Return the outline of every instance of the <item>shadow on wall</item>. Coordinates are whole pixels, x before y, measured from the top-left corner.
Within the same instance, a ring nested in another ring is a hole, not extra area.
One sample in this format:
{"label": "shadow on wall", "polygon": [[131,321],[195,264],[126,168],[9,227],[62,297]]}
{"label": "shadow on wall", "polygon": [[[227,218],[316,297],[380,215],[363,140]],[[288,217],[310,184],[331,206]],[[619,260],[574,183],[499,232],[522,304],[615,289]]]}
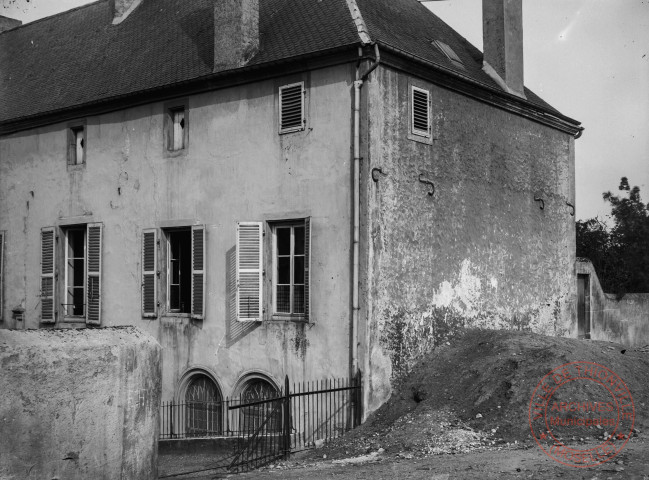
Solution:
{"label": "shadow on wall", "polygon": [[225,274],[226,296],[226,344],[228,348],[235,344],[259,326],[260,322],[238,322],[237,317],[236,292],[236,246],[234,246],[226,252],[226,270]]}
{"label": "shadow on wall", "polygon": [[627,294],[618,300],[614,294],[604,293],[592,263],[587,258],[578,258],[576,265],[576,272],[578,277],[585,278],[588,286],[585,295],[579,297],[578,313],[584,317],[577,320],[583,322],[589,327],[591,339],[616,342],[631,347],[635,347],[649,345],[649,293],[641,293]]}

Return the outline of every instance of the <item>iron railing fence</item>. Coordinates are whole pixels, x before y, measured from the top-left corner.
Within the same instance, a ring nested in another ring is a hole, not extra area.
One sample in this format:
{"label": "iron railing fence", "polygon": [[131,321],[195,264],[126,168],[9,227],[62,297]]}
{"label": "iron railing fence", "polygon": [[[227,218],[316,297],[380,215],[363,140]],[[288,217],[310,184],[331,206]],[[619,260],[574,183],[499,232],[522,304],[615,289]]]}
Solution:
{"label": "iron railing fence", "polygon": [[361,373],[350,379],[330,379],[317,381],[290,383],[287,376],[284,387],[275,398],[247,401],[241,397],[209,402],[163,402],[160,408],[161,428],[160,439],[173,439],[221,437],[237,437],[240,450],[247,442],[251,448],[254,443],[260,456],[265,458],[267,452],[271,457],[279,450],[283,453],[310,448],[320,441],[326,442],[359,425],[361,421]]}

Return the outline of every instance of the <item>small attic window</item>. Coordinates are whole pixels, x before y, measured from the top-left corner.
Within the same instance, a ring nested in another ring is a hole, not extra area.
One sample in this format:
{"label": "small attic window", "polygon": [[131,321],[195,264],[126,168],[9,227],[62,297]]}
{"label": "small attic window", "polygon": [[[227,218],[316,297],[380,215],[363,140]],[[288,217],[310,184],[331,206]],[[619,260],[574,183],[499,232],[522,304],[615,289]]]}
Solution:
{"label": "small attic window", "polygon": [[411,88],[411,133],[418,136],[430,138],[431,134],[430,107],[430,91],[413,86]]}
{"label": "small attic window", "polygon": [[279,88],[279,134],[288,133],[305,129],[306,121],[304,103],[305,93],[303,81],[298,83],[290,84]]}
{"label": "small attic window", "polygon": [[189,112],[187,98],[165,103],[164,108],[164,153],[166,157],[183,155],[187,152],[188,144],[188,128]]}
{"label": "small attic window", "polygon": [[450,46],[445,43],[438,40],[435,40],[431,43],[435,46],[449,59],[454,66],[464,69],[463,63],[459,57]]}

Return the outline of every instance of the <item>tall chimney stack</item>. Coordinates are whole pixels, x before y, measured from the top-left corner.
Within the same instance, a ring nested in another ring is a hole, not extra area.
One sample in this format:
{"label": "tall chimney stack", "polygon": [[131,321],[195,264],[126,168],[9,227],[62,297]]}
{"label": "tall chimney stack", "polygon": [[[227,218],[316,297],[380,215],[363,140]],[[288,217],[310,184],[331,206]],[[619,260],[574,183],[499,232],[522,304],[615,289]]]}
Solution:
{"label": "tall chimney stack", "polygon": [[214,72],[237,68],[246,65],[259,49],[259,0],[216,0],[214,6]]}
{"label": "tall chimney stack", "polygon": [[22,25],[22,21],[0,15],[0,33],[17,27]]}
{"label": "tall chimney stack", "polygon": [[505,91],[524,98],[523,34],[522,15],[522,0],[483,0],[482,4],[483,10],[483,47],[484,53],[483,70],[495,79]]}

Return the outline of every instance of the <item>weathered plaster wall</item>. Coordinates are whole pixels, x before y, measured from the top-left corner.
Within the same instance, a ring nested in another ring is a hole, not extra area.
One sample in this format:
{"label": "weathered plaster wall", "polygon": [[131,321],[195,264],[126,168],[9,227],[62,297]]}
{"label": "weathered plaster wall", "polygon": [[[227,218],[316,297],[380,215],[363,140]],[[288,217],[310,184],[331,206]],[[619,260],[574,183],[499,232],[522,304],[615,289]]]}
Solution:
{"label": "weathered plaster wall", "polygon": [[627,294],[618,300],[615,295],[603,292],[596,272],[591,262],[584,259],[579,259],[576,263],[577,274],[586,274],[590,276],[590,302],[591,339],[615,342],[632,347],[636,347],[649,345],[649,293],[643,293]]}
{"label": "weathered plaster wall", "polygon": [[67,329],[16,331],[0,329],[0,453],[0,478],[8,480],[37,479],[157,479],[157,444],[161,385],[160,366],[160,346],[153,338],[134,328],[120,328],[71,330]]}
{"label": "weathered plaster wall", "polygon": [[[367,213],[364,223],[369,240],[366,326],[362,348],[366,348],[370,410],[390,394],[386,379],[407,370],[416,357],[440,342],[458,326],[525,329],[552,335],[571,335],[576,332],[573,314],[576,291],[574,276],[574,219],[566,202],[574,203],[574,148],[571,136],[391,69],[380,67],[366,86],[370,112],[364,181]],[[431,90],[433,127],[432,145],[409,139],[409,83]],[[377,183],[371,182],[370,172],[377,166],[386,174]],[[429,187],[419,181],[419,174],[434,183],[435,195],[428,196]],[[535,196],[543,197],[545,209],[541,210]]]}
{"label": "weathered plaster wall", "polygon": [[[136,325],[155,336],[163,347],[163,400],[171,400],[184,372],[199,366],[211,372],[225,395],[231,395],[239,379],[249,371],[263,372],[279,383],[286,373],[295,381],[347,376],[349,363],[350,293],[350,144],[353,65],[334,67],[195,95],[188,98],[189,146],[185,155],[170,157],[163,154],[163,103],[150,104],[87,119],[87,164],[82,169],[66,168],[66,124],[59,124],[0,138],[0,229],[7,230],[5,328],[38,328],[40,228],[67,222],[104,222],[103,325]],[[262,324],[239,324],[234,317],[236,222],[312,217],[311,325],[270,321]],[[206,315],[203,321],[191,321],[188,315],[164,315],[152,320],[141,318],[141,230],[162,225],[166,220],[206,224]],[[307,118],[306,131],[278,136],[278,87],[298,81],[305,81]],[[11,307],[23,305],[27,321],[22,324],[11,321]]]}

